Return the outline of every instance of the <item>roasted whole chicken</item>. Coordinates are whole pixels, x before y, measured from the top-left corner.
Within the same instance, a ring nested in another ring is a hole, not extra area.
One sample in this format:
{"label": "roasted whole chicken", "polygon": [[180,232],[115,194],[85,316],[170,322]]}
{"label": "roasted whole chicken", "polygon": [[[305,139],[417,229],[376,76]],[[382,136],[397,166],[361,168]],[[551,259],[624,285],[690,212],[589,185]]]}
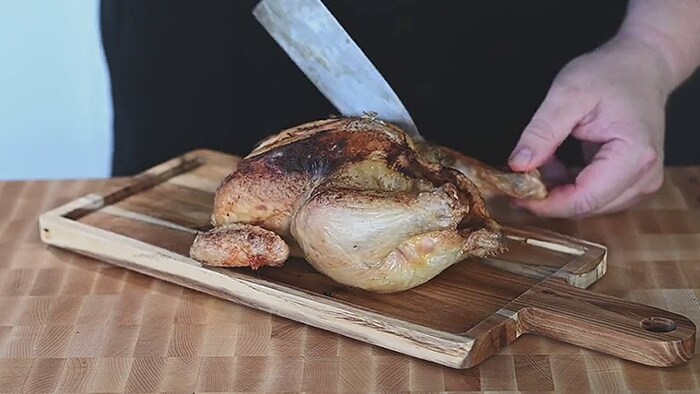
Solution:
{"label": "roasted whole chicken", "polygon": [[303,257],[318,271],[341,284],[374,292],[397,292],[423,284],[453,264],[473,256],[483,257],[503,252],[504,248],[500,226],[489,216],[483,200],[500,194],[522,198],[541,198],[547,193],[537,173],[520,174],[500,172],[446,148],[415,142],[400,128],[370,117],[323,119],[288,129],[261,142],[221,183],[215,194],[212,218],[213,229],[197,234],[190,251],[191,257],[205,265],[221,267],[281,267],[290,256]]}

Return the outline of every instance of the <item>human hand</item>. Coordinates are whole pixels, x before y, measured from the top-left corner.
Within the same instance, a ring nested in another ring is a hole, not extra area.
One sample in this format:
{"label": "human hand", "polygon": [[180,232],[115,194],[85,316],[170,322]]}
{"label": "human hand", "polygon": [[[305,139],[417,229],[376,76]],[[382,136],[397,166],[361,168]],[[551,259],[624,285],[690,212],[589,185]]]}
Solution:
{"label": "human hand", "polygon": [[608,213],[625,209],[643,197],[656,192],[663,183],[663,161],[665,104],[674,85],[669,66],[662,56],[652,48],[631,38],[619,36],[595,51],[573,60],[558,74],[544,100],[523,132],[508,162],[514,171],[527,171],[539,168],[545,173],[553,168],[561,167],[554,155],[560,144],[570,135],[582,141],[589,164],[576,176],[575,182],[553,188],[547,198],[542,200],[516,200],[515,204],[541,216],[560,217],[580,217]]}

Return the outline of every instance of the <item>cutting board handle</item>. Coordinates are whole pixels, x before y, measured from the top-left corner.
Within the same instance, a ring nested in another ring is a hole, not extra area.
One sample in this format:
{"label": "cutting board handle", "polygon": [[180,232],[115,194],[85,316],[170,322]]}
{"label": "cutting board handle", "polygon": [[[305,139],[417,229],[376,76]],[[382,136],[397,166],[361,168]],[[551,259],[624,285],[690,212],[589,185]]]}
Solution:
{"label": "cutting board handle", "polygon": [[694,350],[696,328],[692,321],[683,316],[649,306],[577,288],[558,281],[550,280],[537,285],[517,299],[523,302],[523,307],[518,314],[518,320],[524,332],[534,333],[651,366],[671,366],[686,362],[692,357]]}

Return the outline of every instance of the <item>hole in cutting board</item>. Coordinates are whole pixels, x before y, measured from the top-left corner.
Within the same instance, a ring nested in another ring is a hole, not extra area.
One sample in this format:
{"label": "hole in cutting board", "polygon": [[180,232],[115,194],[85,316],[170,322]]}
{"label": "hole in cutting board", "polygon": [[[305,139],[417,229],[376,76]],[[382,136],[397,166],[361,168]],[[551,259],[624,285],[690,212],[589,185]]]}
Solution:
{"label": "hole in cutting board", "polygon": [[664,332],[664,333],[673,331],[677,328],[677,324],[672,320],[666,318],[660,317],[652,317],[643,319],[641,323],[642,328],[649,331],[656,332]]}

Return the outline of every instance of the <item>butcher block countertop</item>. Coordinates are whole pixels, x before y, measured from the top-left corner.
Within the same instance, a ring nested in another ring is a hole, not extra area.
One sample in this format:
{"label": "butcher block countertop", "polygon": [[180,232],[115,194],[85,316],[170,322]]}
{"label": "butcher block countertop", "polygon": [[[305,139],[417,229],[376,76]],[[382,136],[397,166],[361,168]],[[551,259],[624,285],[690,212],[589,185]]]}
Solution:
{"label": "butcher block countertop", "polygon": [[[337,392],[552,391],[561,392],[664,391],[697,392],[700,388],[700,359],[697,355],[686,364],[669,368],[649,367],[533,335],[525,335],[473,369],[458,370],[415,359],[262,312],[43,244],[39,239],[38,215],[79,197],[121,184],[123,179],[87,181],[0,182],[0,392]],[[511,222],[535,225],[608,246],[609,250],[607,274],[588,289],[680,313],[700,325],[700,167],[670,168],[661,192],[625,213],[576,221],[539,219],[522,212],[506,213]]]}

